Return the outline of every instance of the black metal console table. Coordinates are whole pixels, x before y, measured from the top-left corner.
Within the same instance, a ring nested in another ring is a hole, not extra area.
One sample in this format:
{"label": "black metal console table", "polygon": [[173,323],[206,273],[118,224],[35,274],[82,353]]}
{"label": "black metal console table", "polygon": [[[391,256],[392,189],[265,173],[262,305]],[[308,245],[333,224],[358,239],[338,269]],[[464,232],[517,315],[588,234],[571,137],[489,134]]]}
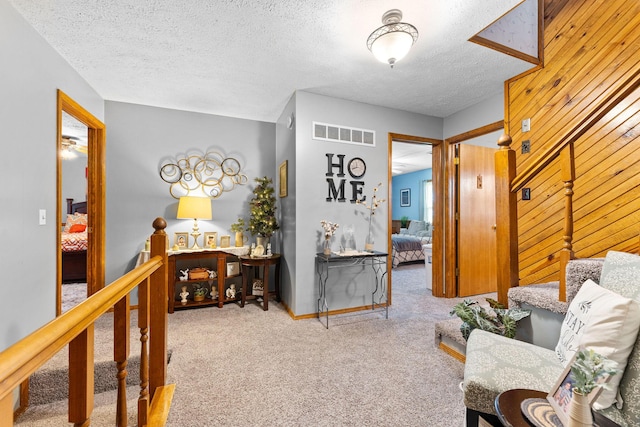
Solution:
{"label": "black metal console table", "polygon": [[323,253],[317,253],[315,258],[316,266],[316,271],[318,275],[319,292],[319,296],[317,304],[318,314],[318,318],[322,323],[321,316],[324,312],[326,316],[326,327],[328,330],[329,324],[329,309],[326,297],[326,284],[331,270],[358,266],[365,266],[370,265],[374,272],[375,278],[375,288],[372,294],[372,298],[371,309],[373,310],[377,307],[384,307],[385,311],[385,318],[388,319],[388,299],[387,294],[388,282],[388,254],[383,252],[374,251],[372,252],[360,252],[352,254],[336,254],[326,255]]}

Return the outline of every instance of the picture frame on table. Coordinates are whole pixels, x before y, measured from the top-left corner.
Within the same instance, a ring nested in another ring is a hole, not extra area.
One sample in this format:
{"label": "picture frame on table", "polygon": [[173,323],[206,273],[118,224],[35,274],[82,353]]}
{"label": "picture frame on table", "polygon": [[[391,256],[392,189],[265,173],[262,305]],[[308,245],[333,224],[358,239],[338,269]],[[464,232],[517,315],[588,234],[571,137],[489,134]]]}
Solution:
{"label": "picture frame on table", "polygon": [[205,232],[204,235],[204,247],[214,249],[212,248],[217,248],[217,232]]}
{"label": "picture frame on table", "polygon": [[403,207],[407,207],[411,206],[411,191],[410,187],[405,189],[401,189],[400,192],[400,206]]}
{"label": "picture frame on table", "polygon": [[178,250],[183,250],[188,248],[188,236],[189,236],[188,232],[176,232],[174,235],[174,246],[178,246]]}
{"label": "picture frame on table", "polygon": [[[564,426],[567,425],[568,421],[570,404],[573,396],[573,389],[575,382],[571,371],[571,367],[575,361],[576,355],[574,355],[550,391],[547,396],[547,400]],[[588,396],[589,405],[591,406],[602,390],[602,387],[596,387]],[[600,382],[605,383],[611,378],[606,375]]]}

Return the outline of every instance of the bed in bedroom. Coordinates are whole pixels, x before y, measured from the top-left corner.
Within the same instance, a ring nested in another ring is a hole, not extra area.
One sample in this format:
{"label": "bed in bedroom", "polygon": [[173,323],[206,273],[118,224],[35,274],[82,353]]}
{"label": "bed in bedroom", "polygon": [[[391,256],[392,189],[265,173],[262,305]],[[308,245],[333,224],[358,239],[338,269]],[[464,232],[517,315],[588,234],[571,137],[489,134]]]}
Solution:
{"label": "bed in bedroom", "polygon": [[399,234],[392,234],[392,268],[396,268],[399,264],[417,261],[421,261],[425,259],[425,255],[423,249],[423,245],[427,244],[431,244],[431,237],[430,224],[423,221],[411,221],[407,229],[401,229]]}
{"label": "bed in bedroom", "polygon": [[72,199],[67,199],[67,216],[61,234],[62,268],[62,283],[86,282],[87,257],[88,239],[86,227],[87,227],[87,206],[86,201],[82,202],[74,203]]}

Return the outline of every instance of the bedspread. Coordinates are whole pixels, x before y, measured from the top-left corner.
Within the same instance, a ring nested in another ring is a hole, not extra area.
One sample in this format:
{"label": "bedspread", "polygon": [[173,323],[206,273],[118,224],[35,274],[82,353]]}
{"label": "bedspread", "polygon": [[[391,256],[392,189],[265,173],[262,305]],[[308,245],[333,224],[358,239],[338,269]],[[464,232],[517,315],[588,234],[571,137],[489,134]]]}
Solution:
{"label": "bedspread", "polygon": [[87,250],[88,246],[88,236],[86,231],[82,232],[75,233],[61,232],[61,247],[63,252],[73,252]]}
{"label": "bedspread", "polygon": [[417,261],[425,259],[423,248],[423,245],[430,243],[430,237],[422,237],[393,234],[392,237],[392,268],[396,268],[401,263]]}
{"label": "bedspread", "polygon": [[398,251],[422,250],[422,241],[420,238],[412,236],[392,235],[392,244],[394,248]]}

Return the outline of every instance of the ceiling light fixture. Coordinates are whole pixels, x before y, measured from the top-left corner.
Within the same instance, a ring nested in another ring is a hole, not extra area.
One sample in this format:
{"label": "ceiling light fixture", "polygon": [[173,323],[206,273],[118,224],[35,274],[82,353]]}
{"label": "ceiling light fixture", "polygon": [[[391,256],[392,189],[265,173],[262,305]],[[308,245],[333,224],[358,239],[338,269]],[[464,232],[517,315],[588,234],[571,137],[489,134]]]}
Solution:
{"label": "ceiling light fixture", "polygon": [[390,64],[392,69],[394,64],[404,58],[418,38],[418,31],[413,25],[406,23],[400,22],[402,18],[402,12],[398,9],[392,9],[383,14],[382,19],[383,25],[374,31],[367,40],[367,47],[379,61]]}

